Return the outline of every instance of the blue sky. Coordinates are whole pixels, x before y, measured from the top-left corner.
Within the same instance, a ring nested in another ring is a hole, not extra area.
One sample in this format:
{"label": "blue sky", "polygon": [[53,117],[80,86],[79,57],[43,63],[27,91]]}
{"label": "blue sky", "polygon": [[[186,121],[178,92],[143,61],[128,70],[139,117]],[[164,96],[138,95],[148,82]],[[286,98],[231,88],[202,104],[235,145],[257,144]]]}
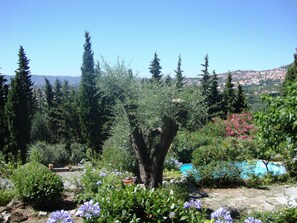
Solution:
{"label": "blue sky", "polygon": [[174,74],[179,54],[182,58],[182,68],[186,77],[196,77],[201,71],[201,65],[204,61],[204,56],[208,53],[210,66],[210,70],[214,70],[218,73],[241,69],[263,70],[277,67],[291,63],[297,46],[297,0],[291,0],[136,0],[83,0],[0,0],[0,65],[2,74],[14,74],[17,67],[19,45],[23,46],[30,61],[31,73],[43,75],[66,75],[79,76],[82,57],[85,31],[89,31],[92,38],[92,44],[95,60],[101,60],[101,56],[110,63],[115,63],[118,57],[126,62],[140,76],[150,76],[148,68],[155,52],[159,55],[163,75]]}

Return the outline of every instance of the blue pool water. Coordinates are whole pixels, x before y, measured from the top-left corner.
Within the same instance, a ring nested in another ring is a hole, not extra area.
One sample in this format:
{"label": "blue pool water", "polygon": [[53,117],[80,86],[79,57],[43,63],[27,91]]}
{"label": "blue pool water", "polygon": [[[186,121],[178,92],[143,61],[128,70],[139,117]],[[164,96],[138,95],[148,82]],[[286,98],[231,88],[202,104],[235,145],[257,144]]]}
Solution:
{"label": "blue pool water", "polygon": [[[275,163],[269,163],[268,166],[269,171],[276,175],[284,174],[286,171],[285,167],[283,165]],[[260,176],[266,174],[267,172],[264,163],[260,160],[258,160],[254,165],[255,165],[251,170],[253,173]],[[185,175],[189,174],[187,173],[193,171],[193,167],[191,163],[185,163],[187,164],[182,164],[180,167],[180,169],[184,175]],[[250,169],[252,166],[252,164],[250,164],[246,162],[243,163],[243,166],[244,170]],[[247,178],[247,174],[243,174],[242,177],[243,179]]]}

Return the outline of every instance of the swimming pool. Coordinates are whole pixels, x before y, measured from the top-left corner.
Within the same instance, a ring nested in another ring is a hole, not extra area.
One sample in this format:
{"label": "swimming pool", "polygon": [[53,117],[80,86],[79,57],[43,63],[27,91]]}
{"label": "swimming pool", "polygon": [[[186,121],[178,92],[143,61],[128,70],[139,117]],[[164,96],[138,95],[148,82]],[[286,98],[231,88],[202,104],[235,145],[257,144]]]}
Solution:
{"label": "swimming pool", "polygon": [[[254,165],[247,162],[242,162],[244,170],[251,169],[251,173],[252,172],[256,175],[261,176],[265,175],[267,172],[264,164],[261,160],[257,160]],[[276,175],[284,174],[286,171],[285,167],[281,164],[277,163],[269,163],[268,166],[269,171]],[[185,163],[187,164],[182,164],[180,167],[181,172],[185,175],[187,175],[189,171],[190,172],[193,171],[193,165],[190,163]],[[244,179],[248,178],[247,174],[243,172],[242,177]]]}

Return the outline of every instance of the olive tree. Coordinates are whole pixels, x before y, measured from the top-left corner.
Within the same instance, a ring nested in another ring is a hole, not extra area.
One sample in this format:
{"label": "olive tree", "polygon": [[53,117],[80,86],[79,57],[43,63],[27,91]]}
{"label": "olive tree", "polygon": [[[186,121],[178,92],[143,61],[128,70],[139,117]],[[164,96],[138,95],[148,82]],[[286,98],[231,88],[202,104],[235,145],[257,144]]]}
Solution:
{"label": "olive tree", "polygon": [[181,126],[187,124],[190,116],[192,126],[195,119],[196,126],[202,124],[207,118],[207,113],[203,98],[198,89],[177,90],[174,86],[170,86],[155,82],[149,82],[141,84],[126,67],[124,63],[118,62],[114,67],[104,63],[104,76],[107,89],[116,96],[126,115],[127,121],[130,127],[129,137],[138,163],[141,180],[147,188],[153,188],[162,184],[163,171],[164,167],[164,161],[172,142]]}

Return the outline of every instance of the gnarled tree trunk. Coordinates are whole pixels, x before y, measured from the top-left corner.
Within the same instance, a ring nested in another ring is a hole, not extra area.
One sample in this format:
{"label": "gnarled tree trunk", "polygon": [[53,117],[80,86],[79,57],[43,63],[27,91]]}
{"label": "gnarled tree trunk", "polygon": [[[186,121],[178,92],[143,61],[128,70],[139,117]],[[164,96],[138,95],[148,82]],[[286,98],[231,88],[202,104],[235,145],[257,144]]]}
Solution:
{"label": "gnarled tree trunk", "polygon": [[156,129],[151,130],[149,133],[144,133],[140,127],[137,119],[133,112],[135,106],[131,105],[125,105],[124,108],[128,117],[129,122],[131,129],[130,139],[139,164],[140,177],[146,188],[153,188],[158,186],[162,184],[164,164],[165,158],[172,142],[177,133],[179,126],[173,118],[166,116],[162,117],[161,127]]}

